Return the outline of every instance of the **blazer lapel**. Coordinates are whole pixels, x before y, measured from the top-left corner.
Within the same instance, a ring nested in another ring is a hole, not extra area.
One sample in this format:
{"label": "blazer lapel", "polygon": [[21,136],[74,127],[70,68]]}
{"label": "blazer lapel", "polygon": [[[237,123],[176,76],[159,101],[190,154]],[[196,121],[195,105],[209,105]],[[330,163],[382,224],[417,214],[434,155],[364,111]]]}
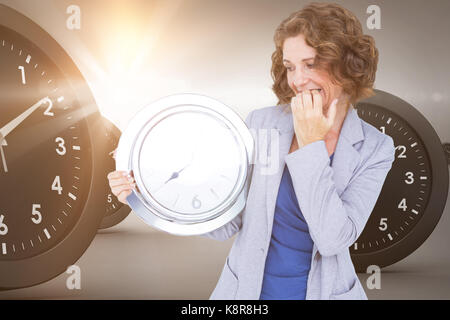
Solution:
{"label": "blazer lapel", "polygon": [[360,160],[360,154],[356,148],[356,144],[364,139],[361,121],[359,118],[355,109],[351,106],[344,121],[334,154],[331,166],[333,170],[333,177],[336,188],[339,195],[345,190]]}
{"label": "blazer lapel", "polygon": [[[360,158],[359,152],[353,146],[364,139],[361,122],[357,114],[356,110],[351,106],[344,121],[332,161],[333,177],[338,194],[341,195],[348,184],[359,162]],[[273,141],[269,138],[266,151],[272,150],[272,144],[278,142],[278,157],[273,157],[268,159],[278,159],[278,169],[275,173],[266,175],[266,210],[268,224],[267,235],[270,238],[272,230],[275,207],[279,188],[285,164],[284,158],[289,152],[294,134],[292,115],[290,111],[286,113],[286,108],[290,107],[289,105],[279,106],[283,110],[280,114],[275,124],[275,128],[278,132],[278,141]]]}

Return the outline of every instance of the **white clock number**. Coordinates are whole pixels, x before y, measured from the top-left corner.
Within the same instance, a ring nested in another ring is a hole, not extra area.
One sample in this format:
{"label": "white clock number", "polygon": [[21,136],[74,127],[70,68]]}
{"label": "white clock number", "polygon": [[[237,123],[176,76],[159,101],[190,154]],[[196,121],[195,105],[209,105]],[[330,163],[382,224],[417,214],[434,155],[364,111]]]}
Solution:
{"label": "white clock number", "polygon": [[197,200],[198,195],[197,195],[193,198],[192,203],[192,205],[194,209],[199,209],[201,206],[201,202],[198,198]]}
{"label": "white clock number", "polygon": [[47,97],[42,100],[42,103],[48,103],[49,105],[45,112],[44,111],[44,115],[49,116],[54,116],[54,114],[51,110],[53,106],[53,104],[51,100]]}
{"label": "white clock number", "polygon": [[380,219],[380,223],[379,230],[382,231],[386,231],[387,229],[387,218],[382,218]]}
{"label": "white clock number", "polygon": [[400,150],[400,154],[396,157],[400,159],[401,158],[406,159],[407,157],[405,153],[406,153],[406,147],[402,145],[400,145],[395,148],[396,150]]}
{"label": "white clock number", "polygon": [[33,204],[32,207],[32,215],[36,217],[32,217],[31,219],[34,224],[40,224],[42,220],[42,216],[40,212],[36,209],[40,209],[41,207],[41,205],[39,204]]}
{"label": "white clock number", "polygon": [[107,202],[110,203],[112,202],[112,195],[110,194],[108,194],[107,198]]}
{"label": "white clock number", "polygon": [[414,182],[414,174],[412,172],[408,172],[404,174],[407,176],[407,179],[405,179],[405,183],[408,184],[413,184]]}
{"label": "white clock number", "polygon": [[8,232],[8,228],[6,224],[4,222],[3,224],[4,216],[2,215],[0,215],[0,235],[6,235]]}
{"label": "white clock number", "polygon": [[24,67],[23,66],[19,66],[18,69],[21,70],[22,84],[24,84],[25,86],[26,82]]}
{"label": "white clock number", "polygon": [[60,196],[62,194],[62,190],[63,188],[61,187],[60,176],[56,176],[52,184],[51,190],[53,190],[57,191]]}
{"label": "white clock number", "polygon": [[380,129],[383,134],[385,134],[385,128],[383,125]]}
{"label": "white clock number", "polygon": [[403,210],[404,211],[408,210],[407,209],[406,199],[404,197],[400,202],[398,206],[398,208]]}
{"label": "white clock number", "polygon": [[58,136],[55,140],[58,144],[58,148],[56,148],[56,152],[61,156],[65,155],[66,153],[65,142],[63,138],[59,137]]}

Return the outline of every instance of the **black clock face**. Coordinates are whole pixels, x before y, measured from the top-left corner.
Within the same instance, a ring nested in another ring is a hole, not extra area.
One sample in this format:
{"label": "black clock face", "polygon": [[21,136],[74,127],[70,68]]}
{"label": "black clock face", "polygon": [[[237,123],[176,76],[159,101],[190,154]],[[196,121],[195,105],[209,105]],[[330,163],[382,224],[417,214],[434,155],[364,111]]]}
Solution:
{"label": "black clock face", "polygon": [[[107,158],[106,164],[107,172],[106,174],[110,172],[115,170],[115,161],[113,155],[113,153],[117,147],[118,143],[118,139],[110,127],[106,127],[105,133],[106,143],[108,144],[110,152]],[[111,216],[117,211],[121,209],[124,206],[112,193],[110,189],[106,199],[106,210],[105,217]]]}
{"label": "black clock face", "polygon": [[396,151],[395,160],[385,182],[377,203],[369,219],[363,232],[351,248],[351,254],[365,254],[386,249],[395,245],[414,231],[415,227],[424,216],[424,210],[427,206],[431,192],[432,176],[430,159],[425,146],[415,130],[403,119],[386,109],[370,104],[359,104],[358,111],[360,118],[376,127],[381,131],[393,138]]}
{"label": "black clock face", "polygon": [[103,158],[102,165],[104,172],[104,180],[107,192],[105,196],[105,209],[106,207],[105,215],[100,226],[100,229],[106,229],[118,224],[127,217],[131,210],[128,206],[118,201],[117,197],[112,194],[107,177],[108,173],[115,171],[115,165],[114,152],[117,148],[121,133],[119,129],[111,122],[107,118],[102,118],[101,122],[102,132],[101,142],[107,148],[108,152]]}
{"label": "black clock face", "polygon": [[71,231],[78,220],[83,209],[89,190],[91,171],[91,149],[86,122],[80,111],[80,105],[72,89],[66,82],[63,75],[51,60],[34,44],[19,34],[0,25],[0,88],[1,92],[0,111],[0,153],[0,261],[30,258],[50,249],[60,242]]}

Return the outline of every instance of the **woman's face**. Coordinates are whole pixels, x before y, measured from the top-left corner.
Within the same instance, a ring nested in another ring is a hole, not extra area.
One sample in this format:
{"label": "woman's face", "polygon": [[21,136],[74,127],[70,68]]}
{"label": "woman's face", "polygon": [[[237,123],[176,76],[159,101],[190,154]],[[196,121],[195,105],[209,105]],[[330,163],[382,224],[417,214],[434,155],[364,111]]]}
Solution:
{"label": "woman's face", "polygon": [[326,71],[314,69],[314,59],[316,55],[316,50],[305,43],[305,37],[301,34],[297,36],[288,38],[284,41],[283,48],[283,63],[287,70],[287,79],[289,87],[293,90],[296,95],[304,90],[319,89],[322,97],[324,115],[326,115],[331,102],[336,98],[340,97],[342,93],[342,89],[340,86],[333,84],[330,77]]}

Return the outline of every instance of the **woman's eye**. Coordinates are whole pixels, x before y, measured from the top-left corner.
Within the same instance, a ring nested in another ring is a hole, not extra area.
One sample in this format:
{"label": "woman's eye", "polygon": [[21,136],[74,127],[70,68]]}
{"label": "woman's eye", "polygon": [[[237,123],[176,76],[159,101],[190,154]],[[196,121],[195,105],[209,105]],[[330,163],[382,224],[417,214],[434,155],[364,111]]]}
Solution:
{"label": "woman's eye", "polygon": [[293,71],[293,68],[291,67],[285,66],[288,71]]}
{"label": "woman's eye", "polygon": [[311,69],[315,66],[312,64],[307,64],[307,66],[306,64],[307,68]]}

